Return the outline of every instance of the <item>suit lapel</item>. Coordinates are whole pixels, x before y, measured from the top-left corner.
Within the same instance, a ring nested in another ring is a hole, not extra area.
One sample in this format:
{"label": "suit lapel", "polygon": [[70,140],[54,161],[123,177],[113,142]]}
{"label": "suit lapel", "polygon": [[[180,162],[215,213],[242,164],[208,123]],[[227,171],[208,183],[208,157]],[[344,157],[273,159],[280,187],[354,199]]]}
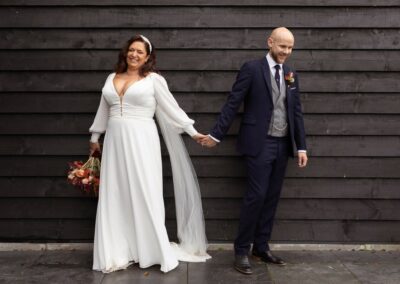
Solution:
{"label": "suit lapel", "polygon": [[268,92],[269,92],[269,96],[268,96],[271,100],[272,102],[272,90],[271,81],[270,70],[267,59],[265,57],[261,60],[261,64],[262,72],[267,88]]}

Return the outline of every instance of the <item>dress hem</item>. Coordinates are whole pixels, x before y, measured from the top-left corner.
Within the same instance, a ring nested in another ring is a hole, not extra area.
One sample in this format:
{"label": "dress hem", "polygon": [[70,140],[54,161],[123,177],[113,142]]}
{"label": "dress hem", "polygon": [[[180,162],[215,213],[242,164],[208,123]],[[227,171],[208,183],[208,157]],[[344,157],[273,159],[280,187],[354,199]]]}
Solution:
{"label": "dress hem", "polygon": [[159,263],[156,262],[148,264],[144,266],[140,265],[140,262],[137,262],[133,260],[131,260],[126,264],[122,265],[118,267],[115,267],[107,269],[96,268],[92,268],[93,270],[101,272],[105,274],[121,270],[125,270],[126,269],[133,264],[139,263],[139,267],[142,269],[145,269],[155,265],[159,265],[161,266],[160,270],[164,273],[166,273],[173,270],[178,267],[179,263],[179,261],[178,260],[177,264],[170,269],[166,270],[164,266]]}

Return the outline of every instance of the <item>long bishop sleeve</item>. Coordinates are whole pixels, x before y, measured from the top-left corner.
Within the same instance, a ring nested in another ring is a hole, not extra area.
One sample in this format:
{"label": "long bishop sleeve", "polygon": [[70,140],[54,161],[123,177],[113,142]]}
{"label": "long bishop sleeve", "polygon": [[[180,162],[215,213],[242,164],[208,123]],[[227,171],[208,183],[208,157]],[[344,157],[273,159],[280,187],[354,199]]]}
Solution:
{"label": "long bishop sleeve", "polygon": [[105,99],[103,95],[102,95],[98,109],[93,123],[89,130],[92,134],[90,141],[94,143],[98,142],[100,135],[106,131],[109,115],[109,106]]}
{"label": "long bishop sleeve", "polygon": [[155,92],[155,96],[157,103],[157,107],[156,112],[163,112],[165,115],[162,116],[169,120],[167,122],[171,125],[180,133],[184,131],[189,135],[192,136],[196,135],[198,133],[194,127],[193,128],[194,121],[188,117],[186,113],[180,108],[177,102],[169,90],[166,80],[159,74],[153,73],[152,75],[154,84]]}

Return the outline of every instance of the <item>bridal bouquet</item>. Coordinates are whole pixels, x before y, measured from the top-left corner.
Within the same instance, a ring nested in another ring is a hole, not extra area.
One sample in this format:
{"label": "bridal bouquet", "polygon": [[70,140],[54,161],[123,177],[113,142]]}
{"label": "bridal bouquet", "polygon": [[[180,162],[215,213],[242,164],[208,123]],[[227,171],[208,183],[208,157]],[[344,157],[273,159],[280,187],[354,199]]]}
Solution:
{"label": "bridal bouquet", "polygon": [[100,176],[100,171],[101,163],[99,158],[101,153],[96,152],[84,163],[81,161],[76,161],[69,163],[68,180],[69,183],[89,194],[89,193],[93,192],[96,196],[98,195]]}

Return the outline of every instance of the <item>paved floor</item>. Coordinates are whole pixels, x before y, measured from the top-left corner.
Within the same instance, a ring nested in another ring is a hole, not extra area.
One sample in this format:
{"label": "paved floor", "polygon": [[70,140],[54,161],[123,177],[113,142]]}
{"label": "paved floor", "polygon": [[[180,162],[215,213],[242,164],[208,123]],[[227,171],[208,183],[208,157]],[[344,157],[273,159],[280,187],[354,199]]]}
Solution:
{"label": "paved floor", "polygon": [[232,267],[232,251],[221,250],[209,252],[214,258],[206,263],[180,263],[178,268],[166,274],[159,271],[159,265],[146,269],[141,269],[136,265],[131,266],[127,269],[109,274],[104,274],[91,270],[92,258],[92,252],[87,250],[59,250],[57,251],[6,251],[0,252],[0,283],[103,283],[154,283],[158,284],[169,283],[179,284],[192,283],[210,284],[223,283],[280,283],[284,284],[297,283],[305,284],[310,283],[341,283],[363,283],[396,284],[400,283],[400,251],[277,251],[276,254],[283,258],[289,263],[284,267],[268,265],[252,260],[254,273],[250,276],[243,275],[235,271]]}

